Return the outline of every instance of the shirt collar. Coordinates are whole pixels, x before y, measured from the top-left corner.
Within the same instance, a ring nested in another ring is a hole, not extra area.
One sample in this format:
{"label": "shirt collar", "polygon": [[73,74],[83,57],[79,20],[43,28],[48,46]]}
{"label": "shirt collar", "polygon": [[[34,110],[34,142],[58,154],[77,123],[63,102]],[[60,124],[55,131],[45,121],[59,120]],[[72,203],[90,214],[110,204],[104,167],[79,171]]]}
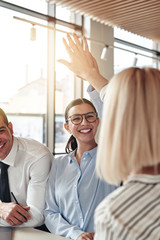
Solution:
{"label": "shirt collar", "polygon": [[[90,159],[93,158],[94,154],[95,155],[97,151],[97,145],[96,147],[90,150],[83,153],[83,157],[85,155],[90,157]],[[75,158],[75,153],[76,149],[74,151],[70,153],[69,163],[70,162],[71,164],[74,160]]]}
{"label": "shirt collar", "polygon": [[74,161],[75,157],[75,153],[76,149],[74,151],[70,153],[69,160],[70,164]]}
{"label": "shirt collar", "polygon": [[134,175],[130,175],[126,181],[123,183],[127,183],[132,181],[136,182],[134,181],[138,182],[149,183],[154,184],[160,182],[160,175],[156,175],[140,174],[136,174]]}
{"label": "shirt collar", "polygon": [[9,153],[5,159],[3,161],[4,163],[10,166],[14,166],[16,157],[17,150],[18,146],[17,140],[14,136],[13,138],[13,144],[11,149]]}
{"label": "shirt collar", "polygon": [[95,154],[96,154],[97,150],[97,145],[96,147],[90,150],[91,151],[84,152],[83,156],[85,154],[89,154],[91,157],[92,159]]}

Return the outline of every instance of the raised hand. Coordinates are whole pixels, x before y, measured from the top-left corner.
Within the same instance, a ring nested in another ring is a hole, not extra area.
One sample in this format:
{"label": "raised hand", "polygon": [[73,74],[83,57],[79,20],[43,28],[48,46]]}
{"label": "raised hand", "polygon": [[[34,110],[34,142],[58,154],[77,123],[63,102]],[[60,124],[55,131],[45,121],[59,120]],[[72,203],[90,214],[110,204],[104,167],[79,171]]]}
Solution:
{"label": "raised hand", "polygon": [[[85,36],[82,43],[80,42],[78,37],[76,34],[72,34],[72,38],[68,33],[67,36],[68,43],[63,37],[63,42],[65,46],[67,52],[70,58],[70,62],[67,61],[62,59],[58,60],[58,61],[62,63],[66,66],[73,72],[78,76],[84,79],[86,78],[88,71],[89,71],[94,68],[95,69],[99,72],[98,69],[98,67],[94,58],[89,51],[88,45]],[[84,49],[83,47],[84,44]]]}
{"label": "raised hand", "polygon": [[76,34],[72,34],[72,38],[71,35],[67,34],[67,38],[68,42],[63,38],[63,42],[65,46],[67,52],[70,58],[70,62],[67,61],[63,59],[60,59],[57,61],[63,64],[79,77],[85,80],[86,80],[94,87],[99,91],[104,85],[108,83],[108,82],[109,81],[102,77],[99,71],[97,63],[95,59],[90,52],[88,46],[86,38],[84,36],[81,44],[80,40]]}

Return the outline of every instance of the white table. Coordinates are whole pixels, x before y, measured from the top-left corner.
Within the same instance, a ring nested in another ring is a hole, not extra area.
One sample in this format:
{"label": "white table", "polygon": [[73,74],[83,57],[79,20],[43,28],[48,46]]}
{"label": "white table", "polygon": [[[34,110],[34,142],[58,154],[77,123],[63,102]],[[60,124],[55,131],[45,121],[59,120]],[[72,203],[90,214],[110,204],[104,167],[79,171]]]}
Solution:
{"label": "white table", "polygon": [[59,236],[46,232],[32,228],[17,228],[12,230],[12,240],[66,240],[68,239],[60,236]]}

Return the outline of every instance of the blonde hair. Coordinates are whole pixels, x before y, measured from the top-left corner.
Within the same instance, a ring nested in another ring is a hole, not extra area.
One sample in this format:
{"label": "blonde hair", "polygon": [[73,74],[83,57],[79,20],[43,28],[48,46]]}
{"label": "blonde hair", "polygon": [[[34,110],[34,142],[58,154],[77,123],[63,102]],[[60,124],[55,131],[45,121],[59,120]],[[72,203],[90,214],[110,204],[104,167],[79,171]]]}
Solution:
{"label": "blonde hair", "polygon": [[114,76],[108,86],[107,93],[104,102],[102,123],[100,133],[99,143],[96,166],[98,175],[111,183],[116,184],[121,180],[125,180],[132,171],[136,171],[145,166],[153,166],[160,163],[160,71],[152,68],[129,68]]}

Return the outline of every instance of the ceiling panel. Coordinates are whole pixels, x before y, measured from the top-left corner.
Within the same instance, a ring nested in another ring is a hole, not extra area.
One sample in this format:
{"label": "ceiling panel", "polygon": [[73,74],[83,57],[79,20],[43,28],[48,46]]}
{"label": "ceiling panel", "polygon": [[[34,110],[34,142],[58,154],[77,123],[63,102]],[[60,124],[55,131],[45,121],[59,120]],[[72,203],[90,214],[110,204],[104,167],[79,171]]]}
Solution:
{"label": "ceiling panel", "polygon": [[47,0],[48,2],[53,3],[64,6],[77,13],[90,17],[94,20],[105,24],[111,26],[115,26],[119,27],[128,31],[151,39],[157,42],[160,42],[160,0]]}

